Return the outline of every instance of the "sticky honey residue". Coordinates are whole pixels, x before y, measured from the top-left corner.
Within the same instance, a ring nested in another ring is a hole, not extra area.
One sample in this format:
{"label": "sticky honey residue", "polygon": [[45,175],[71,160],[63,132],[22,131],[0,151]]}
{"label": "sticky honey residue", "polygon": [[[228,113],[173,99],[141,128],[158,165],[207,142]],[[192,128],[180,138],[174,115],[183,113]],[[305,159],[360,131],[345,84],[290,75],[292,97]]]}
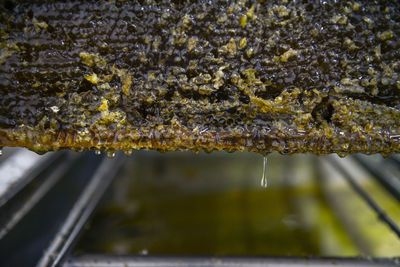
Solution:
{"label": "sticky honey residue", "polygon": [[[137,149],[211,151],[215,150],[240,151],[295,153],[308,152],[323,154],[334,152],[342,154],[359,152],[388,154],[400,150],[400,75],[400,63],[395,40],[399,38],[398,23],[394,18],[396,9],[393,4],[371,3],[367,5],[353,1],[322,4],[284,1],[278,2],[252,3],[240,0],[222,4],[213,2],[208,5],[181,3],[179,8],[170,8],[167,2],[156,5],[131,5],[124,1],[81,2],[77,5],[81,11],[72,18],[71,6],[60,2],[58,8],[44,3],[30,4],[6,14],[4,22],[0,26],[0,86],[5,90],[0,100],[0,146],[25,146],[37,151],[52,150],[63,148],[131,151]],[[120,12],[123,16],[111,16]]]}

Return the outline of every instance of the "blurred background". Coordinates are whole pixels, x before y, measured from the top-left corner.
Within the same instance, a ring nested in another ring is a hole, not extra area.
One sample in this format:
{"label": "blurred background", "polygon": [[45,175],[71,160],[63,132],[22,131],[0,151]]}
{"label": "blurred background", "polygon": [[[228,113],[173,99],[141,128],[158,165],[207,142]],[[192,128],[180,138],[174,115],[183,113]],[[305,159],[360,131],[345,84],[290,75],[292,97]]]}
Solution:
{"label": "blurred background", "polygon": [[[278,154],[269,154],[266,173],[268,187],[264,188],[260,185],[263,169],[263,157],[253,153],[218,153],[194,155],[190,153],[161,153],[139,151],[127,162],[122,173],[114,182],[106,194],[106,198],[91,221],[89,229],[83,236],[75,251],[83,253],[112,253],[197,254],[233,255],[350,256],[362,255],[375,256],[400,256],[400,240],[376,215],[331,166],[318,161],[317,156],[305,155],[285,156]],[[390,213],[395,221],[400,222],[400,204],[364,172],[356,168],[350,158],[338,160],[351,164],[360,185]],[[381,168],[386,167],[381,156],[375,156],[373,161],[382,161]]]}
{"label": "blurred background", "polygon": [[[400,185],[400,162],[397,154],[385,159],[378,155],[359,155],[342,158],[335,156],[295,155],[291,156],[274,153],[267,156],[266,176],[268,183],[266,189],[260,185],[263,172],[263,157],[259,154],[244,152],[227,153],[221,152],[206,153],[137,151],[129,156],[119,153],[113,158],[107,158],[104,154],[98,155],[92,151],[80,153],[67,151],[55,152],[39,155],[23,149],[4,148],[0,161],[0,234],[0,257],[5,255],[14,261],[5,262],[3,266],[21,261],[21,254],[47,267],[58,256],[60,261],[66,257],[84,255],[193,255],[234,256],[348,257],[389,258],[400,257],[400,242],[398,228],[400,217],[399,193]],[[34,256],[40,249],[53,255]]]}

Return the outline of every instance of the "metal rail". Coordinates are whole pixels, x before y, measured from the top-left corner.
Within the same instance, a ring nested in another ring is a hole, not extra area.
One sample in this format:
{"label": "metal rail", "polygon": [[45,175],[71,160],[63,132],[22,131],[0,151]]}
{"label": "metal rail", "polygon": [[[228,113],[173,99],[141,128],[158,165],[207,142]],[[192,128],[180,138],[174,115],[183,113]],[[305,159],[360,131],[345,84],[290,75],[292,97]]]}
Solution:
{"label": "metal rail", "polygon": [[[344,204],[345,202],[342,198],[338,197],[337,192],[333,186],[339,182],[335,177],[335,173],[331,172],[332,165],[323,157],[323,158],[316,161],[315,168],[317,172],[316,176],[318,185],[321,189],[324,197],[327,203],[335,216],[343,227],[347,234],[350,239],[354,244],[361,256],[362,255],[371,255],[373,250],[368,239],[365,236],[359,227],[359,225],[354,223],[354,219],[351,212],[349,212]],[[342,182],[347,183],[347,181],[345,180]],[[336,178],[342,179],[344,179],[340,177]]]}
{"label": "metal rail", "polygon": [[[2,237],[0,244],[0,266],[35,266],[41,259],[43,255],[48,256],[46,262],[51,265],[62,257],[74,240],[88,217],[93,210],[113,175],[123,161],[118,161],[118,158],[102,161],[103,156],[97,156],[92,152],[85,152],[81,153],[67,152],[73,156],[74,160],[70,161],[64,157],[49,166],[37,177],[28,178],[32,180],[17,192],[13,198],[0,208],[0,221],[9,226]],[[114,165],[107,164],[108,161],[117,161]],[[54,257],[50,256],[49,251],[54,252]],[[6,221],[10,218],[13,223]],[[104,174],[110,175],[104,178]],[[24,206],[29,205],[29,209]],[[29,203],[30,199],[34,202]]]}
{"label": "metal rail", "polygon": [[35,182],[40,184],[36,190],[29,190],[29,192],[23,192],[13,199],[12,204],[6,205],[1,209],[0,216],[1,216],[0,223],[0,240],[33,208],[62,177],[67,171],[74,159],[77,159],[70,153],[57,167],[52,170],[49,176],[39,177]]}
{"label": "metal rail", "polygon": [[105,191],[120,168],[125,161],[125,159],[120,153],[116,158],[112,159],[105,158],[89,183],[81,194],[66,220],[39,262],[37,266],[43,267],[50,266],[54,267],[58,265],[76,239],[76,238],[80,232],[100,200]]}
{"label": "metal rail", "polygon": [[59,159],[65,156],[65,152],[52,153],[51,152],[41,156],[25,149],[23,149],[16,152],[0,164],[0,177],[2,177],[2,182],[6,181],[10,185],[0,191],[0,208],[3,206],[31,181]]}
{"label": "metal rail", "polygon": [[376,212],[376,213],[381,220],[390,227],[390,228],[400,239],[400,228],[393,220],[370,196],[363,188],[359,186],[359,185],[348,171],[339,164],[335,159],[328,157],[327,159],[330,164],[343,175],[343,176],[351,186],[355,192],[359,194],[366,202],[371,209]]}
{"label": "metal rail", "polygon": [[301,257],[234,257],[230,256],[226,257],[198,256],[116,256],[94,255],[87,255],[83,256],[69,258],[64,262],[63,267],[139,267],[165,267],[174,266],[197,267],[201,266],[208,267],[214,266],[223,267],[231,267],[248,266],[252,267],[271,266],[339,266],[343,267],[366,266],[396,266],[397,259],[377,259],[355,258],[323,258]]}
{"label": "metal rail", "polygon": [[[389,157],[388,159],[400,172],[400,157],[397,155],[393,155]],[[399,179],[400,181],[400,178]]]}
{"label": "metal rail", "polygon": [[365,159],[358,155],[353,156],[353,157],[356,161],[358,163],[366,170],[371,174],[373,178],[377,180],[390,194],[400,202],[400,183],[396,183],[394,179],[390,176],[382,166],[378,166],[375,164],[373,164]]}

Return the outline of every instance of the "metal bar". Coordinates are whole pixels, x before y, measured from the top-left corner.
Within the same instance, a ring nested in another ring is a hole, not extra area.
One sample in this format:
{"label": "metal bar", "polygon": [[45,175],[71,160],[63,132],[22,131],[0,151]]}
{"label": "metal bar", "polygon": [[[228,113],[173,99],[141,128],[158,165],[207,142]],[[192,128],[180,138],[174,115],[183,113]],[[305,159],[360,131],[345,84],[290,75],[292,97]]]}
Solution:
{"label": "metal bar", "polygon": [[318,159],[316,162],[316,171],[319,173],[316,176],[318,184],[322,191],[326,200],[332,211],[339,220],[343,226],[346,232],[349,237],[354,243],[361,255],[372,255],[372,250],[371,245],[368,241],[365,236],[360,230],[359,226],[354,223],[353,214],[348,212],[344,203],[343,199],[337,197],[337,193],[332,185],[338,181],[332,181],[341,177],[335,177],[336,173],[330,169],[333,169],[329,162],[322,160]]}
{"label": "metal bar", "polygon": [[4,222],[0,220],[0,240],[32,209],[40,200],[61,178],[66,172],[70,166],[75,157],[70,154],[67,158],[57,166],[39,187],[26,197],[22,197],[22,199],[14,200],[13,198],[13,204],[17,205],[17,207],[11,207],[11,214],[7,214]]}
{"label": "metal bar", "polygon": [[13,197],[33,179],[39,175],[44,170],[66,153],[62,152],[54,153],[51,152],[45,155],[40,155],[28,150],[24,149],[16,152],[0,165],[0,175],[1,179],[0,194],[0,208]]}
{"label": "metal bar", "polygon": [[[70,214],[71,211],[84,190],[93,178],[100,165],[103,156],[97,156],[92,152],[85,152],[81,153],[69,152],[78,157],[72,163],[65,174],[27,213],[4,237],[0,243],[0,266],[35,266],[41,258],[44,252],[49,246]],[[58,161],[57,164],[53,164],[30,183],[34,189],[39,187],[47,179],[43,178],[51,174],[51,170],[59,166]],[[33,191],[30,185],[27,186],[6,204],[12,206],[15,200],[24,199],[24,196],[29,196]],[[64,157],[59,160],[63,161]],[[0,219],[4,219],[1,215]]]}
{"label": "metal bar", "polygon": [[373,209],[377,214],[379,219],[380,219],[389,226],[392,231],[400,238],[400,229],[390,216],[386,214],[384,210],[369,196],[369,194],[358,185],[355,180],[349,172],[338,163],[335,159],[328,157],[327,159],[329,163],[331,163],[335,169],[337,169],[343,176],[346,179],[353,189],[355,191],[365,200],[372,210]]}
{"label": "metal bar", "polygon": [[[398,170],[400,171],[400,159],[399,155],[392,155],[392,156],[388,158],[388,162],[395,166],[397,169]],[[400,177],[398,177],[399,182],[400,181]]]}
{"label": "metal bar", "polygon": [[357,155],[356,154],[353,158],[364,168],[387,190],[390,194],[400,202],[400,186],[393,182],[391,178],[386,174],[384,170],[379,170],[378,166],[374,166],[369,162]]}
{"label": "metal bar", "polygon": [[21,150],[23,150],[23,148],[17,147],[7,147],[1,148],[0,146],[0,165],[4,162],[10,157],[14,154]]}
{"label": "metal bar", "polygon": [[188,266],[189,267],[210,266],[228,267],[249,266],[253,267],[266,266],[343,266],[347,267],[354,266],[396,266],[397,259],[380,258],[376,259],[358,258],[323,258],[301,257],[250,257],[228,256],[223,257],[203,256],[126,256],[87,255],[69,258],[63,263],[63,267],[140,267],[144,266],[149,267]]}
{"label": "metal bar", "polygon": [[57,266],[71,246],[100,200],[103,194],[122,165],[125,161],[125,159],[120,153],[115,159],[104,159],[103,161],[90,182],[83,191],[71,211],[69,215],[43,256],[37,266]]}

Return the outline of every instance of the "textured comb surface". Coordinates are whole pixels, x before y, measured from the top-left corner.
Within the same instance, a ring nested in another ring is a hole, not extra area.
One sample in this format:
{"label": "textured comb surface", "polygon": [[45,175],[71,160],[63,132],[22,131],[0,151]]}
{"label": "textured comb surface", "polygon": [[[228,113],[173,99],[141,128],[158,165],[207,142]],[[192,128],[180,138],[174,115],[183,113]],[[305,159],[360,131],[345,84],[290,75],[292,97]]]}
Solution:
{"label": "textured comb surface", "polygon": [[121,149],[129,152],[135,149],[178,150],[248,150],[263,153],[278,151],[282,153],[310,152],[320,154],[335,152],[341,154],[360,152],[369,153],[381,153],[400,152],[400,38],[400,10],[398,1],[353,2],[347,1],[211,1],[1,1],[0,7],[0,146],[24,146],[37,151],[57,150],[61,148],[114,150]]}

